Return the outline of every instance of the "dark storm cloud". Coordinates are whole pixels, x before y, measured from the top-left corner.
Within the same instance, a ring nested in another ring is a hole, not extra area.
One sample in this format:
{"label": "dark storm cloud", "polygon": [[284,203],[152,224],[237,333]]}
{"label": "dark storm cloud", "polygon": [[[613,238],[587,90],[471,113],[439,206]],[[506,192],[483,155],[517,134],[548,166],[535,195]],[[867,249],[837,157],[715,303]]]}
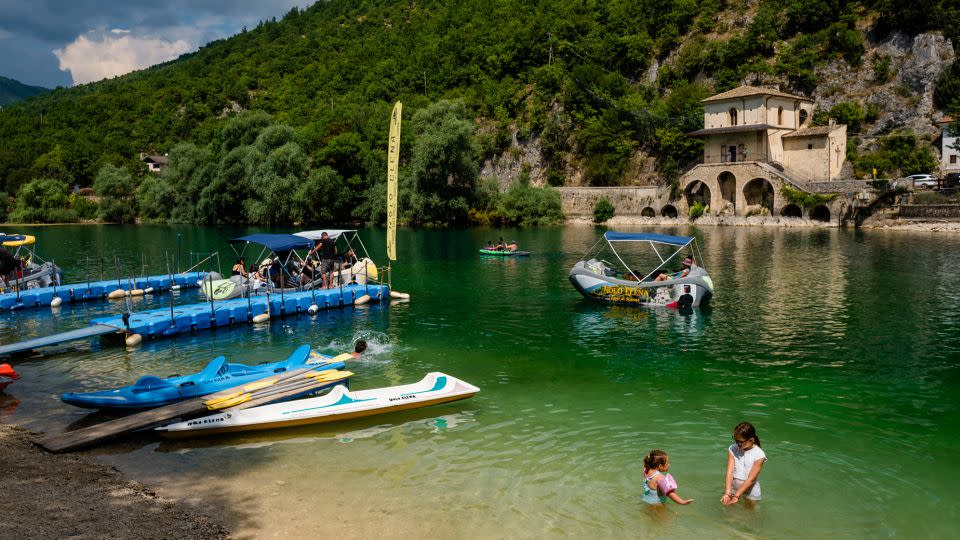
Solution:
{"label": "dark storm cloud", "polygon": [[0,0],[0,75],[12,77],[26,83],[53,86],[70,82],[69,75],[59,71],[59,63],[52,51],[63,48],[81,36],[92,31],[129,30],[136,35],[169,40],[188,39],[194,48],[209,41],[234,34],[244,26],[253,27],[258,21],[282,17],[294,6],[311,5],[311,0],[168,0],[164,1],[130,0],[123,1],[71,0]]}

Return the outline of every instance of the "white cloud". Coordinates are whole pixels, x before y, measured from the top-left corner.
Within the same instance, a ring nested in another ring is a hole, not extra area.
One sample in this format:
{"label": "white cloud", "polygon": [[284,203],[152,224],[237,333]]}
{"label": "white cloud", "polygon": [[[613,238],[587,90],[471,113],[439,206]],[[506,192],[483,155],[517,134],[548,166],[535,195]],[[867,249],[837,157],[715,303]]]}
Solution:
{"label": "white cloud", "polygon": [[187,41],[180,39],[173,41],[148,37],[136,37],[132,35],[114,32],[114,35],[105,35],[102,31],[79,36],[71,43],[53,52],[59,60],[60,71],[69,71],[75,84],[82,84],[124,74],[176,58],[194,48]]}
{"label": "white cloud", "polygon": [[114,34],[129,34],[130,30],[118,28],[113,28],[115,29],[111,29],[111,33]]}

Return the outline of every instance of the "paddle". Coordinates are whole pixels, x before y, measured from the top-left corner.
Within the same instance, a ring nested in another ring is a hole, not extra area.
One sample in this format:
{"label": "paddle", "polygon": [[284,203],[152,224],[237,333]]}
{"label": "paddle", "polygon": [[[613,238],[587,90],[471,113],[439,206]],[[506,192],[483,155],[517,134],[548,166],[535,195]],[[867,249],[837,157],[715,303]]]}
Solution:
{"label": "paddle", "polygon": [[307,390],[319,383],[326,383],[347,378],[354,374],[350,372],[333,370],[327,370],[323,372],[309,372],[304,374],[304,379],[294,380],[289,380],[284,384],[270,390],[262,392],[249,391],[245,392],[234,392],[230,394],[206,401],[205,404],[209,410],[217,410],[232,407],[254,399],[260,399],[295,390]]}

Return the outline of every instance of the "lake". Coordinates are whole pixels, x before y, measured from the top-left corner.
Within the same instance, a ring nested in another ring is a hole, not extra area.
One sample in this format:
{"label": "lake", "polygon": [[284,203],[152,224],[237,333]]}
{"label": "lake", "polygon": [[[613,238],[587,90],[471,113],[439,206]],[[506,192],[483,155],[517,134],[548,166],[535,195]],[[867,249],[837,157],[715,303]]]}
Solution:
{"label": "lake", "polygon": [[[726,227],[659,229],[655,232],[695,235],[717,290],[711,307],[686,316],[673,310],[599,306],[584,301],[565,278],[570,267],[602,236],[603,228],[570,226],[538,229],[400,230],[393,285],[413,297],[409,303],[364,306],[275,321],[268,327],[237,327],[148,342],[135,349],[83,341],[61,347],[58,354],[14,361],[23,378],[0,395],[0,416],[34,430],[55,432],[99,418],[60,403],[57,394],[129,384],[141,375],[195,372],[220,353],[232,361],[255,363],[282,359],[305,342],[329,352],[346,352],[359,337],[370,341],[370,352],[352,366],[354,390],[414,382],[430,371],[444,371],[482,388],[471,400],[349,422],[199,439],[170,440],[141,436],[88,451],[131,476],[156,486],[161,494],[213,503],[240,537],[286,538],[336,530],[343,536],[526,538],[561,536],[712,538],[953,537],[958,522],[960,433],[960,236],[904,232]],[[220,251],[224,271],[233,261],[227,238],[263,229],[144,226],[22,227],[38,237],[38,252],[65,268],[68,282],[114,274],[114,256],[119,256],[124,275],[140,269],[142,252],[150,273],[165,273],[165,253],[174,259],[179,234],[182,267],[194,252]],[[755,509],[719,505],[732,428],[743,419],[754,423],[769,459],[762,472],[763,500]],[[121,303],[94,303],[0,315],[0,343],[84,326],[91,317],[123,310]],[[653,447],[668,451],[680,494],[697,502],[652,516],[641,502],[642,458]],[[528,259],[481,259],[476,248],[501,236],[534,253]],[[385,264],[384,230],[361,230],[361,238],[377,262]],[[135,301],[134,309],[166,306],[166,296]],[[184,291],[174,301],[183,304],[199,297]]]}

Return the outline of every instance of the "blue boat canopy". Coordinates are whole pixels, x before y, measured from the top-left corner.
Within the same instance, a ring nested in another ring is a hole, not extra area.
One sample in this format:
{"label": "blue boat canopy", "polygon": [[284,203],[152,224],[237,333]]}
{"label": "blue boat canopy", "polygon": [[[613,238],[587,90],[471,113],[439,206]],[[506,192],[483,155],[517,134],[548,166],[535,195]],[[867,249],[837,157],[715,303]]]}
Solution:
{"label": "blue boat canopy", "polygon": [[0,243],[7,242],[17,241],[21,241],[26,239],[26,235],[10,235],[0,234]]}
{"label": "blue boat canopy", "polygon": [[276,253],[290,251],[294,249],[308,249],[313,248],[314,242],[307,238],[290,234],[254,234],[228,240],[231,243],[242,243],[246,242],[259,244],[264,246]]}
{"label": "blue boat canopy", "polygon": [[680,246],[685,246],[695,239],[693,237],[679,236],[675,236],[652,233],[624,233],[608,231],[604,234],[604,238],[608,241],[645,241],[671,245]]}

